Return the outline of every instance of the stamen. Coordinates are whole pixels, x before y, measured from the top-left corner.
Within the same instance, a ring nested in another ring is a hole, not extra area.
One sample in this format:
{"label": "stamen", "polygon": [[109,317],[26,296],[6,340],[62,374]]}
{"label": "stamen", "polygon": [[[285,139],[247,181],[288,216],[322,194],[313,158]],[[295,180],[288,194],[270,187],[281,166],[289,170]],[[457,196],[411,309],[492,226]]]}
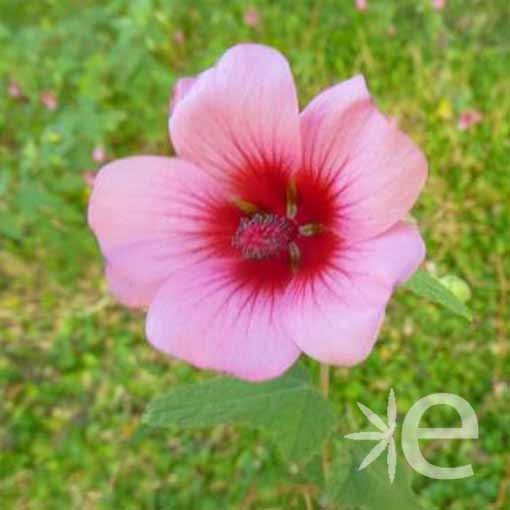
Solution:
{"label": "stamen", "polygon": [[296,273],[300,263],[301,259],[301,254],[299,248],[296,243],[292,242],[288,245],[289,254],[291,269],[293,273]]}
{"label": "stamen", "polygon": [[296,184],[294,180],[290,180],[286,192],[286,200],[287,204],[286,209],[286,214],[287,218],[292,219],[296,217],[298,211],[297,200],[297,188]]}
{"label": "stamen", "polygon": [[254,204],[250,202],[238,197],[233,197],[232,201],[236,207],[246,214],[250,215],[255,213],[259,211],[259,208]]}
{"label": "stamen", "polygon": [[309,237],[317,235],[322,232],[323,232],[324,228],[323,225],[316,223],[308,223],[310,224],[300,225],[299,228],[299,232],[302,236]]}

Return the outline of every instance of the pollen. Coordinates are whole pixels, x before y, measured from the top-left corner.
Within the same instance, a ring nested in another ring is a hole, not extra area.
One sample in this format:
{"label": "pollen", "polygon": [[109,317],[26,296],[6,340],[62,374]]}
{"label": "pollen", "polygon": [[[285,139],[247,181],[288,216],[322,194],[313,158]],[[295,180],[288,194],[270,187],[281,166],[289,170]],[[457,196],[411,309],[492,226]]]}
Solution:
{"label": "pollen", "polygon": [[243,257],[247,259],[260,260],[277,256],[289,250],[289,246],[294,240],[298,234],[298,228],[295,222],[288,218],[274,214],[257,213],[250,217],[245,217],[241,219],[238,227],[232,239],[232,244],[235,248],[239,249]]}

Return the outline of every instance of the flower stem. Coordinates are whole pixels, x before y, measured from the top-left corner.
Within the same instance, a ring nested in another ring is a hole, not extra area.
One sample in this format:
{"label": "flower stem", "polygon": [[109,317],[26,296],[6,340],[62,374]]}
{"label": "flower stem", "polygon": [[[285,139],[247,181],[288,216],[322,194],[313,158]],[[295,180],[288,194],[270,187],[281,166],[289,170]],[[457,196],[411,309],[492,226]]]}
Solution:
{"label": "flower stem", "polygon": [[313,505],[312,500],[309,493],[308,492],[304,492],[303,494],[305,502],[306,510],[313,510]]}
{"label": "flower stem", "polygon": [[[329,365],[321,363],[320,368],[320,389],[322,394],[324,398],[328,399],[329,394],[330,380],[330,369]],[[329,477],[330,467],[330,460],[331,454],[329,441],[327,440],[323,446],[322,457],[322,466],[324,478],[326,482]]]}
{"label": "flower stem", "polygon": [[320,387],[322,395],[327,399],[329,395],[330,377],[330,369],[329,365],[323,364],[321,362],[320,369]]}

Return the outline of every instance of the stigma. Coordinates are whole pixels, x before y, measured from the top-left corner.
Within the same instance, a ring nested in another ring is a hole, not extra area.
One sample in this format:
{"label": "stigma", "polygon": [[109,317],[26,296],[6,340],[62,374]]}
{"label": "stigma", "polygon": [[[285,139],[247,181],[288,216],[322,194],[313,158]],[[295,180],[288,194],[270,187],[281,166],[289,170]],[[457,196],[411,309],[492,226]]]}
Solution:
{"label": "stigma", "polygon": [[289,245],[294,241],[298,234],[298,226],[292,219],[275,214],[269,213],[257,213],[250,217],[245,217],[241,219],[238,227],[232,239],[232,245],[239,250],[245,259],[260,260],[278,256],[289,250]]}

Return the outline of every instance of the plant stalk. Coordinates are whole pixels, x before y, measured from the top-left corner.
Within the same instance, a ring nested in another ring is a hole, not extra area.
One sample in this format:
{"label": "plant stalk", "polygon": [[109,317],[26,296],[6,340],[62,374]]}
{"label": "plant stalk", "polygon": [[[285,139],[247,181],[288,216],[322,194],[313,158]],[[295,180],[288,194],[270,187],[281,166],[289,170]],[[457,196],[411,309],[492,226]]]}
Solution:
{"label": "plant stalk", "polygon": [[[325,399],[328,399],[329,395],[330,379],[330,366],[326,364],[321,363],[320,368],[320,389],[322,394]],[[331,458],[330,443],[327,439],[323,447],[322,456],[322,466],[324,478],[327,482],[330,472],[330,464]]]}
{"label": "plant stalk", "polygon": [[324,398],[328,399],[329,395],[330,379],[330,366],[325,364],[321,363],[320,368],[320,386],[321,392]]}

